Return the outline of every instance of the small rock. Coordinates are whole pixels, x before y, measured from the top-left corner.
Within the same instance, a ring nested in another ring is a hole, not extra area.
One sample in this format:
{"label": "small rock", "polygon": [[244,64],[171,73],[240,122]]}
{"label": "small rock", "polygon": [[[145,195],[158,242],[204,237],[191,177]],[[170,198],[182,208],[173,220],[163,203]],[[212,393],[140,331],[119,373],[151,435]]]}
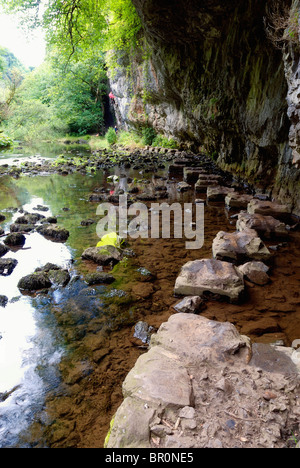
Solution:
{"label": "small rock", "polygon": [[146,322],[140,321],[135,325],[133,337],[139,340],[143,343],[149,345],[150,343],[151,338],[151,334],[155,331],[153,327],[148,325]]}
{"label": "small rock", "polygon": [[278,398],[277,397],[277,395],[273,392],[268,390],[263,394],[263,398],[267,401],[271,401],[270,400]]}
{"label": "small rock", "polygon": [[5,276],[9,276],[13,271],[17,265],[18,263],[18,261],[14,259],[0,259],[0,275]]}
{"label": "small rock", "polygon": [[2,295],[0,295],[0,307],[4,307],[2,308],[6,307],[6,306],[8,302],[8,298],[6,296]]}
{"label": "small rock", "polygon": [[189,296],[185,298],[180,302],[174,306],[172,307],[179,313],[198,313],[203,310],[206,306],[202,298],[198,296]]}
{"label": "small rock", "polygon": [[36,272],[38,273],[31,274],[26,276],[22,278],[21,279],[18,284],[18,288],[22,291],[35,291],[50,288],[52,285],[51,281],[49,280],[48,275],[44,272]]}
{"label": "small rock", "polygon": [[195,409],[192,407],[185,407],[180,410],[179,415],[180,418],[190,419],[194,419],[196,414]]}
{"label": "small rock", "polygon": [[238,268],[241,273],[251,282],[258,285],[265,285],[269,283],[270,282],[270,278],[267,273],[269,269],[265,264],[261,262],[257,262],[253,261],[254,262],[249,262],[239,267]]}
{"label": "small rock", "polygon": [[0,244],[0,258],[4,256],[9,250],[6,246],[1,243]]}
{"label": "small rock", "polygon": [[87,282],[91,287],[91,285],[102,284],[110,284],[114,282],[116,280],[115,279],[112,275],[102,272],[98,272],[90,274],[89,274],[84,277],[85,282]]}
{"label": "small rock", "polygon": [[41,226],[40,226],[36,229],[40,234],[49,239],[53,241],[60,242],[64,242],[68,239],[69,235],[69,231],[56,225],[50,225],[45,224]]}

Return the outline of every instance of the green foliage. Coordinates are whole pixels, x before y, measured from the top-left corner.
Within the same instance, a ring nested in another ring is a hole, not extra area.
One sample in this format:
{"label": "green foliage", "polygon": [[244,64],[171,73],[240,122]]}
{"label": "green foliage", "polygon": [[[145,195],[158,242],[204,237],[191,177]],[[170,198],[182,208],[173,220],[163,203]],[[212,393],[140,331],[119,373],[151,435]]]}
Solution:
{"label": "green foliage", "polygon": [[12,146],[13,144],[13,140],[6,135],[7,134],[1,133],[0,134],[0,149],[6,148]]}
{"label": "green foliage", "polygon": [[157,135],[155,139],[153,140],[152,145],[152,146],[159,147],[174,149],[175,149],[178,147],[177,143],[174,139],[165,137],[162,135]]}
{"label": "green foliage", "polygon": [[157,135],[155,131],[152,127],[147,127],[142,130],[143,140],[144,144],[147,145],[152,145],[153,142]]}
{"label": "green foliage", "polygon": [[105,137],[110,145],[114,145],[117,141],[117,136],[115,131],[114,128],[110,127],[107,132],[105,136]]}
{"label": "green foliage", "polygon": [[92,58],[75,63],[69,63],[67,67],[60,63],[58,53],[53,52],[50,58],[38,68],[26,76],[17,94],[14,104],[11,109],[11,114],[4,124],[15,138],[29,141],[56,138],[67,132],[73,134],[82,135],[102,132],[104,122],[102,98],[107,92],[107,80],[104,68],[103,58],[97,51]]}

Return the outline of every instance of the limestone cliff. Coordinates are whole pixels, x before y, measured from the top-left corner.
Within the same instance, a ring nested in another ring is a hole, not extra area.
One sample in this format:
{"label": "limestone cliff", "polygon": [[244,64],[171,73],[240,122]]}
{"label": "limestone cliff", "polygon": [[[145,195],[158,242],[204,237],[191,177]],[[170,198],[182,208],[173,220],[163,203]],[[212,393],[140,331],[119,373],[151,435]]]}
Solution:
{"label": "limestone cliff", "polygon": [[[174,137],[196,151],[203,149],[215,159],[223,168],[243,176],[263,189],[273,189],[273,195],[285,202],[290,202],[295,213],[300,214],[300,172],[296,164],[300,161],[299,121],[300,114],[299,95],[300,91],[299,50],[295,41],[286,40],[278,49],[268,38],[266,29],[275,0],[152,0],[132,0],[142,21],[143,29],[143,51],[135,51],[131,57],[122,58],[119,68],[111,79],[112,90],[116,96],[119,123],[128,126],[153,126],[158,133]],[[299,35],[299,0],[283,0],[283,4],[293,12],[293,25]]]}

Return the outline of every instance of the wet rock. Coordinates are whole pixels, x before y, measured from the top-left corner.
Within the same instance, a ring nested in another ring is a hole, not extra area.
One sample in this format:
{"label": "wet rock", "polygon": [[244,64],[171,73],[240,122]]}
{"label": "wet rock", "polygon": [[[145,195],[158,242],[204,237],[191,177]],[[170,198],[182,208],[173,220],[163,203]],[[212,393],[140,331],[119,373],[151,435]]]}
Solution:
{"label": "wet rock", "polygon": [[89,285],[104,284],[110,284],[114,282],[115,280],[115,278],[111,275],[107,273],[101,272],[97,272],[95,273],[89,274],[84,277],[85,282]]}
{"label": "wet rock", "polygon": [[261,262],[257,262],[253,261],[254,262],[249,262],[239,267],[238,268],[241,273],[251,282],[258,285],[265,285],[269,283],[270,282],[270,278],[268,274],[269,269],[270,268]]}
{"label": "wet rock", "polygon": [[240,194],[236,192],[231,192],[233,193],[228,193],[226,197],[225,198],[225,204],[228,208],[235,209],[247,209],[248,205],[253,198],[253,196],[251,195],[244,194]]}
{"label": "wet rock", "polygon": [[12,233],[8,235],[4,241],[5,244],[9,246],[18,246],[16,247],[22,246],[25,244],[26,240],[25,236],[23,234],[19,233]]}
{"label": "wet rock", "polygon": [[196,314],[202,311],[206,306],[202,298],[198,296],[188,296],[174,306],[173,307],[177,313],[191,313]]}
{"label": "wet rock", "polygon": [[177,190],[180,192],[184,192],[188,191],[192,189],[192,186],[185,182],[179,182],[177,185]]}
{"label": "wet rock", "polygon": [[242,212],[238,215],[237,226],[237,230],[242,231],[246,229],[254,229],[258,234],[260,236],[264,238],[270,238],[275,237],[280,238],[284,238],[288,237],[289,233],[287,229],[285,224],[280,220],[276,219],[272,216],[266,216],[258,213],[252,214],[246,212]]}
{"label": "wet rock", "polygon": [[0,213],[0,222],[1,222],[5,221],[6,217]]}
{"label": "wet rock", "polygon": [[213,257],[220,260],[228,260],[238,264],[243,263],[249,259],[260,261],[268,261],[272,255],[263,242],[254,230],[247,229],[241,232],[227,233],[222,231],[218,233],[213,242]]}
{"label": "wet rock", "polygon": [[11,224],[10,227],[10,232],[13,233],[19,232],[20,233],[26,233],[31,232],[35,229],[35,225],[27,224]]}
{"label": "wet rock", "polygon": [[9,258],[7,259],[0,259],[0,275],[5,276],[9,276],[13,271],[17,265],[18,263],[18,261],[14,259],[9,259]]}
{"label": "wet rock", "polygon": [[50,270],[48,273],[48,278],[50,281],[52,286],[61,287],[65,287],[69,282],[71,278],[69,272],[66,270],[61,269],[59,270]]}
{"label": "wet rock", "polygon": [[22,278],[21,279],[18,284],[18,288],[22,291],[36,291],[49,288],[53,285],[48,277],[47,273],[43,272],[35,272],[37,273],[30,274]]}
{"label": "wet rock", "polygon": [[274,218],[285,221],[290,218],[291,211],[286,205],[282,205],[274,202],[268,201],[261,201],[254,198],[248,205],[247,210],[249,214],[261,214],[265,216],[271,216]]}
{"label": "wet rock", "polygon": [[9,251],[8,247],[1,243],[0,244],[0,258],[4,256]]}
{"label": "wet rock", "polygon": [[206,192],[208,187],[220,185],[222,181],[222,180],[221,176],[216,175],[204,174],[199,176],[197,183],[195,185],[195,189],[196,193],[204,193]]}
{"label": "wet rock", "polygon": [[57,224],[57,218],[53,216],[51,216],[46,218],[42,220],[41,219],[41,224]]}
{"label": "wet rock", "polygon": [[214,294],[227,297],[233,302],[238,302],[244,291],[244,283],[241,273],[230,263],[221,261],[214,259],[203,259],[187,263],[183,267],[179,276],[176,281],[174,292],[176,296],[203,296],[203,294],[208,292]]}
{"label": "wet rock", "polygon": [[25,224],[34,225],[45,218],[46,217],[40,214],[32,214],[28,213],[16,219],[15,224]]}
{"label": "wet rock", "polygon": [[155,330],[152,326],[150,326],[145,322],[141,321],[136,324],[134,328],[134,332],[133,337],[138,341],[134,343],[137,344],[144,344],[148,345],[150,344],[151,336]]}
{"label": "wet rock", "polygon": [[0,307],[4,307],[2,308],[6,307],[6,306],[8,302],[8,298],[6,296],[2,295],[0,295]]}
{"label": "wet rock", "polygon": [[234,189],[226,187],[220,186],[212,186],[207,188],[207,200],[211,202],[215,202],[224,201],[226,196],[231,192],[234,192]]}
{"label": "wet rock", "polygon": [[0,236],[4,235],[5,232],[3,228],[0,227]]}
{"label": "wet rock", "polygon": [[96,221],[92,219],[88,219],[86,220],[82,220],[81,222],[81,226],[89,226],[96,223]]}
{"label": "wet rock", "polygon": [[122,260],[122,253],[116,248],[112,246],[107,246],[103,247],[92,247],[85,250],[82,255],[82,259],[90,260],[100,265],[108,265],[111,263],[116,264]]}
{"label": "wet rock", "polygon": [[48,239],[49,239],[56,242],[65,242],[69,237],[69,231],[56,225],[45,225],[39,226],[36,229],[39,233]]}
{"label": "wet rock", "polygon": [[105,199],[103,195],[97,193],[93,193],[95,194],[90,195],[89,200],[91,202],[101,202],[105,200],[103,199]]}
{"label": "wet rock", "polygon": [[184,181],[188,183],[188,184],[192,184],[196,183],[199,178],[199,176],[205,174],[205,170],[202,168],[196,168],[186,167],[183,172],[184,176]]}
{"label": "wet rock", "polygon": [[49,207],[41,205],[38,205],[32,209],[35,211],[40,211],[45,212],[49,211]]}
{"label": "wet rock", "polygon": [[153,293],[154,295],[155,290],[153,285],[149,283],[145,282],[135,284],[132,288],[132,293],[136,296],[145,299],[149,298]]}

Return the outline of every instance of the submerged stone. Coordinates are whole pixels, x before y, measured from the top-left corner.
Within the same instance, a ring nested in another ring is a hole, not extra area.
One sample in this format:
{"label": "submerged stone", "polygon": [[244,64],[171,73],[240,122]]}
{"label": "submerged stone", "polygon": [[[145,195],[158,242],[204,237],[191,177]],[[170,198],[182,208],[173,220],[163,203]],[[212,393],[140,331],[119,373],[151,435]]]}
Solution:
{"label": "submerged stone", "polygon": [[220,186],[212,186],[207,188],[207,200],[213,202],[223,201],[229,192],[234,192],[234,189],[232,188]]}
{"label": "submerged stone", "polygon": [[104,247],[92,247],[85,250],[82,255],[82,259],[90,260],[100,265],[107,265],[111,263],[116,264],[122,260],[122,253],[118,249],[113,246],[108,245]]}
{"label": "submerged stone", "polygon": [[89,284],[87,285],[106,284],[110,284],[114,282],[115,280],[115,278],[111,275],[107,273],[101,272],[97,272],[95,273],[89,274],[84,277],[85,282]]}

